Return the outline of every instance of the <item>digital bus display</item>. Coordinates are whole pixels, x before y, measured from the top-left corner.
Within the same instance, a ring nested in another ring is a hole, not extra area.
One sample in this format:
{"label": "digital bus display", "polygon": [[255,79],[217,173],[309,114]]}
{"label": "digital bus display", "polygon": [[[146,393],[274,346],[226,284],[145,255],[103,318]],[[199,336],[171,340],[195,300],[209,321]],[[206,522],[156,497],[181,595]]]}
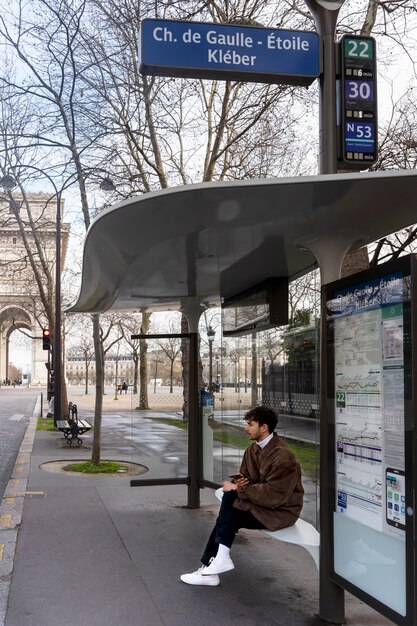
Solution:
{"label": "digital bus display", "polygon": [[370,37],[350,36],[344,36],[340,42],[341,58],[341,118],[340,122],[341,142],[340,168],[359,170],[368,168],[377,160],[377,119],[376,76],[376,52],[374,39]]}

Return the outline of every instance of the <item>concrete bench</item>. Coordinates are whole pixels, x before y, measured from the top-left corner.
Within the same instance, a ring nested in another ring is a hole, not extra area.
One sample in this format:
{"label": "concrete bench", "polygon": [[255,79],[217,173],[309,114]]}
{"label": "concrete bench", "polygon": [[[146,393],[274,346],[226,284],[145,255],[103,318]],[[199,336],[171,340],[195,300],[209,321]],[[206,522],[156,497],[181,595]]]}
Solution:
{"label": "concrete bench", "polygon": [[[262,530],[259,531],[269,537],[280,541],[301,546],[309,552],[313,558],[318,570],[319,568],[319,557],[320,535],[313,525],[299,518],[294,525],[276,531]],[[220,500],[222,500],[223,494],[223,489],[219,488],[215,492],[216,497]]]}

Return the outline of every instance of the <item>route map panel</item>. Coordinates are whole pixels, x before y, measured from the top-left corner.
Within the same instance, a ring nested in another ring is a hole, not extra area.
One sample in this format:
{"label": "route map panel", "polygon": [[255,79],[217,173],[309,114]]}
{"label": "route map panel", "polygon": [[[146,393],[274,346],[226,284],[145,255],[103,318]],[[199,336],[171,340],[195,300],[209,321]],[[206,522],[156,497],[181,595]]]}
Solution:
{"label": "route map panel", "polygon": [[411,369],[410,335],[411,276],[395,268],[410,267],[403,260],[401,265],[392,265],[385,275],[381,267],[364,273],[362,278],[342,279],[326,288],[327,341],[328,355],[328,398],[332,426],[330,444],[334,451],[333,482],[329,492],[334,509],[330,512],[332,528],[332,566],[336,582],[345,584],[347,589],[367,601],[377,602],[379,610],[400,624],[407,616],[406,537],[407,517],[406,484],[407,479],[405,438],[406,420],[406,381]]}

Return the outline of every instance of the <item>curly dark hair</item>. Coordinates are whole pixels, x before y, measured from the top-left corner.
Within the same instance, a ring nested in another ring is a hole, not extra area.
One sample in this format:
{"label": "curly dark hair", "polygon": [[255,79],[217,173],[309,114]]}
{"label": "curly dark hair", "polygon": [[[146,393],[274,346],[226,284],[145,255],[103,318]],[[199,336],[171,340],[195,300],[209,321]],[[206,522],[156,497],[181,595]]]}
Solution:
{"label": "curly dark hair", "polygon": [[270,407],[264,406],[258,406],[249,410],[245,415],[245,420],[249,422],[250,421],[256,421],[260,425],[267,425],[268,427],[269,433],[273,433],[278,423],[278,413]]}

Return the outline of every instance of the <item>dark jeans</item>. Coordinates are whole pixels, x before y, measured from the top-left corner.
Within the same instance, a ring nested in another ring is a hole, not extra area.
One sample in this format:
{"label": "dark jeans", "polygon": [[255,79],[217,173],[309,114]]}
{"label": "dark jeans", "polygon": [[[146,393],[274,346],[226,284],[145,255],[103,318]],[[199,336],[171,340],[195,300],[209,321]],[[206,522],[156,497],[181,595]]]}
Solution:
{"label": "dark jeans", "polygon": [[250,511],[242,511],[233,507],[233,503],[237,497],[236,491],[224,492],[218,517],[215,525],[207,543],[201,562],[207,566],[211,558],[216,556],[218,549],[220,543],[230,548],[232,546],[236,533],[240,528],[257,529],[265,529],[265,526],[254,517]]}

